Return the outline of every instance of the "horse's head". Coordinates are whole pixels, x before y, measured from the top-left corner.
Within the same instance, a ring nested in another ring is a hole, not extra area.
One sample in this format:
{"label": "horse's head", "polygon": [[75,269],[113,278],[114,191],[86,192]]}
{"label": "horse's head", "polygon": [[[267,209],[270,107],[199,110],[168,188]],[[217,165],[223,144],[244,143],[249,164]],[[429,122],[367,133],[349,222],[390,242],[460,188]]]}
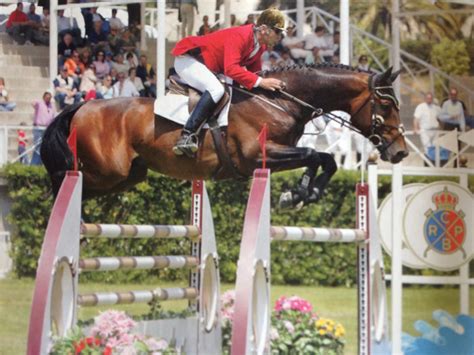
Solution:
{"label": "horse's head", "polygon": [[408,152],[404,136],[404,128],[401,122],[399,112],[399,103],[394,92],[392,85],[399,74],[399,71],[392,73],[392,68],[390,68],[383,73],[369,76],[368,87],[369,94],[366,97],[361,106],[357,108],[352,115],[352,123],[376,146],[380,153],[383,160],[393,163],[397,163],[407,156]]}

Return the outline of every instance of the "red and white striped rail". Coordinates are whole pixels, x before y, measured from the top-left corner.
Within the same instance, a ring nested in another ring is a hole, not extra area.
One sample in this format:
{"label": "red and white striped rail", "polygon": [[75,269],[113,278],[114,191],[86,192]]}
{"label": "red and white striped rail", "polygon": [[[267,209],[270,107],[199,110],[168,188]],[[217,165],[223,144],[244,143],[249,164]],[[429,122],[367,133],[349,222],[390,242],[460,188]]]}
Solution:
{"label": "red and white striped rail", "polygon": [[[185,354],[202,354],[221,353],[220,291],[217,253],[211,209],[204,182],[200,181],[193,182],[192,195],[192,224],[183,226],[167,225],[81,224],[82,175],[77,172],[68,172],[63,182],[53,207],[46,231],[39,262],[30,318],[27,354],[32,355],[47,354],[53,342],[53,336],[62,336],[77,323],[77,307],[138,303],[146,303],[155,300],[189,300],[191,306],[196,312],[194,316],[183,319],[149,320],[138,323],[138,329],[173,342]],[[79,272],[108,271],[123,269],[161,269],[164,268],[190,268],[190,287],[176,288],[156,288],[152,290],[120,292],[99,292],[81,295],[77,293]],[[192,246],[191,256],[134,256],[100,257],[80,259],[80,238],[190,238]]]}
{"label": "red and white striped rail", "polygon": [[199,236],[199,227],[192,225],[187,226],[179,225],[134,225],[112,224],[83,224],[81,227],[81,233],[83,237],[91,238],[95,237],[100,238],[180,238],[186,237],[191,238],[195,238]]}
{"label": "red and white striped rail", "polygon": [[78,295],[77,304],[83,307],[87,307],[105,305],[107,305],[141,303],[148,303],[157,300],[161,301],[168,300],[197,299],[198,295],[198,289],[189,287],[190,288],[158,288],[153,290],[141,291],[114,292],[96,293]]}
{"label": "red and white striped rail", "polygon": [[368,184],[358,184],[356,189],[357,201],[357,229],[316,228],[270,225],[270,170],[257,169],[255,172],[246,210],[237,273],[235,305],[232,336],[232,355],[255,354],[265,354],[270,352],[269,334],[271,309],[270,300],[270,242],[283,241],[327,242],[355,243],[358,251],[359,354],[381,353],[378,349],[386,347],[378,345],[387,342],[385,287],[383,279],[383,261],[379,241],[370,232],[371,218],[375,221],[375,213],[370,208],[370,197]]}

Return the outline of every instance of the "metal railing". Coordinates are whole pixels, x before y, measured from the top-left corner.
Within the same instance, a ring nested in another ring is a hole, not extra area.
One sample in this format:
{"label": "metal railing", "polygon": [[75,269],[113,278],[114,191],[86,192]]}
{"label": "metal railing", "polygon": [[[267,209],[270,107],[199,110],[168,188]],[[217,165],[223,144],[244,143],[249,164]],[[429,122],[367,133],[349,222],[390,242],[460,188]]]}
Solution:
{"label": "metal railing", "polygon": [[[10,125],[0,126],[0,167],[8,163],[12,163],[19,162],[22,158],[26,158],[26,162],[30,162],[33,153],[36,147],[41,144],[40,139],[35,145],[34,143],[33,130],[40,129],[44,130],[45,128],[41,127]],[[18,130],[22,129],[26,135],[26,139],[27,143],[25,152],[19,156],[18,151]]]}

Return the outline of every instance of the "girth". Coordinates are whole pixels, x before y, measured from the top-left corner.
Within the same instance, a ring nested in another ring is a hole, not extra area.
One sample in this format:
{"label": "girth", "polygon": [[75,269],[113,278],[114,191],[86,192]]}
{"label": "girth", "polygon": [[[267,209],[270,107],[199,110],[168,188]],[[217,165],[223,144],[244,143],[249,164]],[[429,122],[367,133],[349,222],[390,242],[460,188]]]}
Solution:
{"label": "girth", "polygon": [[[238,170],[231,158],[227,146],[227,131],[219,126],[217,120],[221,111],[222,111],[230,100],[229,89],[228,85],[223,84],[225,89],[224,95],[218,103],[210,118],[206,122],[209,126],[210,132],[213,139],[214,146],[219,162],[219,167],[213,174],[213,180],[225,176],[226,171],[230,173],[230,178],[237,179],[241,179],[244,177]],[[169,90],[174,94],[178,94],[188,96],[189,98],[188,111],[189,109],[190,114],[201,97],[201,93],[187,84],[177,75],[171,75],[169,78]],[[201,126],[195,134],[199,134],[203,127]]]}

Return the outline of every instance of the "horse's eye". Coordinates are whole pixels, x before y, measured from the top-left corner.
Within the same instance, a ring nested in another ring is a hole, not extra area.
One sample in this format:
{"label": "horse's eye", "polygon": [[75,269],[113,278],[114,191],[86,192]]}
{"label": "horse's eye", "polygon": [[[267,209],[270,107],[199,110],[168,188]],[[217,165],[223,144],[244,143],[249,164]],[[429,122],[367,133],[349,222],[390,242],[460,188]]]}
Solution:
{"label": "horse's eye", "polygon": [[391,106],[392,105],[390,101],[388,100],[381,100],[380,103],[381,108],[384,110],[388,110]]}

